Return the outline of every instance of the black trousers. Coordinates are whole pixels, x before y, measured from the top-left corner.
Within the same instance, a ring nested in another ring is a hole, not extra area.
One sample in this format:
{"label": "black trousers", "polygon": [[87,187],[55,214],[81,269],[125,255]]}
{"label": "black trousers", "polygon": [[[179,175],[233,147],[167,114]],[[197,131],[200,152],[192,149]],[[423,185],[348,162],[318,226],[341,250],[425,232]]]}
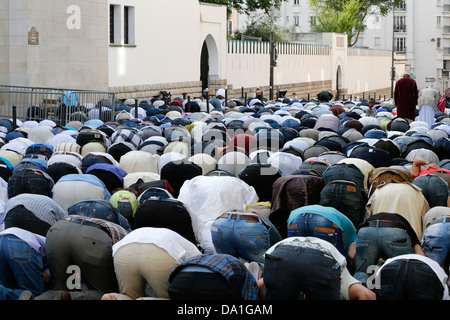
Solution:
{"label": "black trousers", "polygon": [[242,300],[241,296],[233,291],[231,287],[223,276],[217,273],[196,271],[180,271],[173,279],[168,289],[170,299],[175,300]]}
{"label": "black trousers", "polygon": [[19,205],[9,210],[4,220],[5,228],[17,227],[34,233],[45,237],[48,231],[51,226],[50,224],[40,219],[30,211],[26,209],[23,205]]}
{"label": "black trousers", "polygon": [[341,300],[340,289],[341,268],[334,258],[316,249],[287,245],[280,245],[270,254],[265,255],[264,273],[265,295],[265,300]]}
{"label": "black trousers", "polygon": [[174,231],[193,243],[197,244],[196,238],[193,230],[191,218],[185,206],[179,201],[175,199],[166,199],[159,198],[155,199],[148,199],[137,208],[134,218],[134,224],[133,228],[136,229],[142,227],[160,227],[169,229]]}

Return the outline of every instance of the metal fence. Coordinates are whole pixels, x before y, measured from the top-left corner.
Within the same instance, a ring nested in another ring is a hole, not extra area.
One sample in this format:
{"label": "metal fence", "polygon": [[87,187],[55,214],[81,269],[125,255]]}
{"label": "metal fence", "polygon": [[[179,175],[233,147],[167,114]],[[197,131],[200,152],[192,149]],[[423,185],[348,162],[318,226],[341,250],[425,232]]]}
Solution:
{"label": "metal fence", "polygon": [[92,119],[99,119],[105,122],[110,121],[114,121],[115,115],[115,94],[111,92],[84,90],[54,88],[32,87],[14,86],[0,85],[0,118],[12,119],[15,118],[22,121],[32,120],[39,121],[46,119],[52,120],[59,125],[64,125],[70,121],[77,120],[83,122]]}

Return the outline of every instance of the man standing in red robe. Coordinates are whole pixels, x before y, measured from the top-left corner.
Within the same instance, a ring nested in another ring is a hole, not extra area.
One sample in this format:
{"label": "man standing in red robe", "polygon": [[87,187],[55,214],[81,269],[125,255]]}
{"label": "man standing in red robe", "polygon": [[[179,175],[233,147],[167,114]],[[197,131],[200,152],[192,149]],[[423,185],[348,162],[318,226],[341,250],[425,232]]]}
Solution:
{"label": "man standing in red robe", "polygon": [[411,78],[409,74],[405,73],[402,78],[398,80],[395,87],[394,96],[394,101],[397,108],[397,116],[403,118],[410,119],[408,120],[414,121],[416,116],[416,108],[418,101],[418,90],[417,85],[415,80]]}

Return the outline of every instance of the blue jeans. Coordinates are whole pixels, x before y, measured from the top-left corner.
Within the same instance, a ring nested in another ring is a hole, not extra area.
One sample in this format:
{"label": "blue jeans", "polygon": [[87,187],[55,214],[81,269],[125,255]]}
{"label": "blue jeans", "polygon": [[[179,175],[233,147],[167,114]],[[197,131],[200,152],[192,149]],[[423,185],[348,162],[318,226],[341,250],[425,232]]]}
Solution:
{"label": "blue jeans", "polygon": [[367,280],[370,275],[367,272],[369,266],[376,265],[380,258],[386,259],[400,255],[413,253],[413,250],[410,237],[405,230],[389,227],[363,227],[358,232],[355,259],[355,272],[354,277],[363,283],[367,283]]}
{"label": "blue jeans", "polygon": [[[258,222],[248,222],[243,215],[237,214],[237,219],[227,218],[219,218],[214,221],[212,229],[212,239],[217,253],[224,254],[228,254],[236,257],[240,257],[249,262],[255,261],[256,262],[262,264],[264,263],[264,254],[270,247],[273,243],[271,243],[269,231],[265,224],[267,221],[257,217]],[[271,226],[270,229],[276,231],[275,227]]]}
{"label": "blue jeans", "polygon": [[39,171],[27,170],[21,170],[13,173],[10,179],[9,177],[7,190],[8,192],[8,198],[11,198],[19,194],[25,193],[40,194],[48,196],[51,198],[53,194],[52,190],[54,182],[50,180]]}
{"label": "blue jeans", "polygon": [[357,188],[354,184],[349,181],[339,181],[332,181],[324,186],[320,193],[320,198],[319,205],[333,207],[342,213],[350,219],[356,228],[364,221],[365,212],[366,210],[367,196],[363,189]]}
{"label": "blue jeans", "polygon": [[17,300],[20,294],[25,290],[30,290],[36,297],[45,291],[45,286],[43,274],[43,263],[41,255],[24,241],[13,235],[8,234],[0,236],[0,300]]}
{"label": "blue jeans", "polygon": [[443,221],[439,223],[435,223],[431,225],[424,231],[422,247],[424,252],[426,256],[435,261],[440,265],[443,266],[445,260],[449,252],[450,246],[450,217],[438,218],[437,221]]}
{"label": "blue jeans", "polygon": [[438,176],[430,174],[422,175],[414,179],[412,183],[413,184],[421,188],[424,196],[428,202],[431,208],[437,206],[442,206],[446,207],[448,198],[448,187],[444,180]]}
{"label": "blue jeans", "polygon": [[378,275],[379,288],[375,290],[377,296],[377,300],[442,300],[444,288],[434,271],[425,263],[419,260],[414,260],[400,259],[391,262],[382,268]]}
{"label": "blue jeans", "polygon": [[311,213],[303,213],[296,216],[291,222],[288,227],[288,237],[292,237],[299,236],[303,237],[310,236],[319,238],[329,242],[335,246],[344,257],[349,257],[345,246],[344,235],[343,231],[334,223],[328,219],[320,215]]}

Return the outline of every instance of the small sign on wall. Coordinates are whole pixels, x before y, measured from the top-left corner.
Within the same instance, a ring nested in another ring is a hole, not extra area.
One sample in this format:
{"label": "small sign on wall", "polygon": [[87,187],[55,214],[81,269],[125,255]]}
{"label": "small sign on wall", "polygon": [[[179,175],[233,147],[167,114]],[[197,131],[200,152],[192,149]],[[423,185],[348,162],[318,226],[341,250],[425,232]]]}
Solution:
{"label": "small sign on wall", "polygon": [[32,27],[30,31],[28,33],[28,45],[39,45],[39,33],[36,29],[35,27]]}

